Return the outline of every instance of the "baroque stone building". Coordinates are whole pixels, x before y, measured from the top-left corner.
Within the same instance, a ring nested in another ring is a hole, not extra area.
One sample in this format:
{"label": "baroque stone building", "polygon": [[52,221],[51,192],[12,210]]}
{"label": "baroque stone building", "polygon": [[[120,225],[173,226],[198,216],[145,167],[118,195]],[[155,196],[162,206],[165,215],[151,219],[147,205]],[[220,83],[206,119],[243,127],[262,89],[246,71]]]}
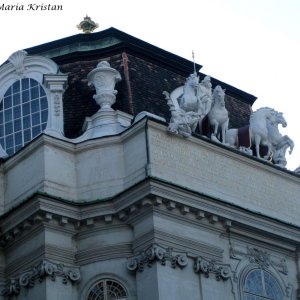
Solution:
{"label": "baroque stone building", "polygon": [[[299,245],[300,239],[299,222],[300,175],[296,173],[212,139],[209,134],[200,134],[198,127],[184,136],[170,130],[170,124],[190,129],[188,125],[176,121],[168,99],[165,95],[176,90],[179,96],[187,79],[194,69],[193,63],[113,28],[95,33],[76,35],[13,53],[0,68],[0,220],[0,269],[1,299],[10,299],[149,300],[172,300],[176,299],[205,300],[300,299],[299,286],[300,270]],[[228,112],[229,128],[240,128],[248,125],[255,97],[215,78],[210,78],[212,89],[220,85],[225,90],[225,105]],[[197,78],[204,79],[206,75],[200,72]],[[192,119],[200,114],[190,114]]]}

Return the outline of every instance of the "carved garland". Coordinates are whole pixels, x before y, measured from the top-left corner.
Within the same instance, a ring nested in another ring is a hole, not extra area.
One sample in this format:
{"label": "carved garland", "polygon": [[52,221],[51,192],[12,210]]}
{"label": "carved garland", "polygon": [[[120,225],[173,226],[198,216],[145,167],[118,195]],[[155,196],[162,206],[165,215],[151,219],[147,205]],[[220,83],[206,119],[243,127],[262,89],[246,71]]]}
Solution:
{"label": "carved garland", "polygon": [[41,283],[48,275],[52,281],[55,281],[57,276],[62,278],[62,283],[67,284],[69,280],[72,283],[80,280],[80,274],[79,270],[73,269],[65,269],[64,265],[60,264],[56,264],[51,262],[47,260],[42,260],[39,264],[22,273],[16,278],[12,278],[7,282],[6,287],[2,290],[1,295],[5,296],[9,296],[18,295],[22,287],[29,288],[33,287],[38,279]]}
{"label": "carved garland", "polygon": [[166,265],[166,262],[169,261],[174,269],[178,266],[182,268],[188,265],[188,260],[186,254],[182,253],[174,252],[172,248],[164,248],[158,245],[153,245],[144,251],[133,257],[128,259],[127,268],[131,271],[137,271],[142,272],[145,266],[151,267],[153,263],[157,261],[161,263],[161,265]]}
{"label": "carved garland", "polygon": [[222,264],[218,264],[213,261],[214,260],[209,261],[201,257],[199,257],[195,260],[194,267],[194,271],[197,273],[203,273],[208,278],[210,273],[214,273],[217,281],[224,280],[226,280],[232,276],[231,271],[229,267],[229,266]]}

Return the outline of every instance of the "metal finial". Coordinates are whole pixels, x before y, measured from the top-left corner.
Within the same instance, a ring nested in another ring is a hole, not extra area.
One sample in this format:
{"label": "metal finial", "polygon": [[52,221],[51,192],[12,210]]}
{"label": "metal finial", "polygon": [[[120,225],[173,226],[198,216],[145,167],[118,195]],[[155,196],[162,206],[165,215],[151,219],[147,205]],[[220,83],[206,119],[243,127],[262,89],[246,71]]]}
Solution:
{"label": "metal finial", "polygon": [[93,21],[92,21],[90,17],[86,15],[87,16],[83,18],[85,19],[79,23],[81,24],[77,25],[77,27],[78,29],[83,31],[85,33],[90,33],[94,31],[95,29],[99,27],[99,25]]}
{"label": "metal finial", "polygon": [[192,55],[194,68],[194,72],[196,75],[196,71],[195,60],[194,52],[192,49]]}

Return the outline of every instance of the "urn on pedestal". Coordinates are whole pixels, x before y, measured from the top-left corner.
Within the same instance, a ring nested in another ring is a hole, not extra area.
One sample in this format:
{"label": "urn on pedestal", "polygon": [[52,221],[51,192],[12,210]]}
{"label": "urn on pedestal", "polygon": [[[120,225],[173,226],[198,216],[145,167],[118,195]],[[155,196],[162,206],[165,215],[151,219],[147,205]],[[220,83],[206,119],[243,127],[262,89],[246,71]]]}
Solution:
{"label": "urn on pedestal", "polygon": [[93,85],[96,89],[96,93],[93,97],[97,103],[100,107],[100,111],[112,111],[111,106],[115,103],[116,99],[117,90],[115,90],[115,84],[121,80],[120,73],[116,70],[110,67],[110,64],[106,61],[102,61],[98,63],[97,67],[90,72],[87,77],[89,85]]}

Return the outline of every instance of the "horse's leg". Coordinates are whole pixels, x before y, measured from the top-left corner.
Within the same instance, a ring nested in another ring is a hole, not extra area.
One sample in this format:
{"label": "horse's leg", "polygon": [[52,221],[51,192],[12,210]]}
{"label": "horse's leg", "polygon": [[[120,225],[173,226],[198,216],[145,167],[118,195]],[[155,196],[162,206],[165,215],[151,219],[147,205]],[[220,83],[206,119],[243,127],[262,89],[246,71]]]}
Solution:
{"label": "horse's leg", "polygon": [[226,134],[228,127],[228,120],[226,121],[222,124],[222,143],[225,144],[226,144]]}
{"label": "horse's leg", "polygon": [[254,137],[254,140],[256,152],[256,156],[257,158],[261,158],[260,155],[260,148],[261,138],[260,136],[256,134]]}
{"label": "horse's leg", "polygon": [[230,146],[236,148],[237,144],[237,141],[238,129],[230,129],[226,131],[225,136],[225,143],[226,143]]}
{"label": "horse's leg", "polygon": [[267,146],[267,155],[264,156],[264,159],[269,159],[270,156],[272,151],[272,145],[269,141],[265,140],[266,141],[261,141],[261,144],[265,146]]}
{"label": "horse's leg", "polygon": [[213,122],[214,130],[213,135],[217,137],[218,129],[219,125],[217,121],[215,119]]}
{"label": "horse's leg", "polygon": [[211,134],[211,140],[215,142],[219,142],[218,143],[221,141],[217,138],[218,128],[219,124],[218,123],[216,120],[214,120],[211,123],[212,128],[213,126],[213,132]]}
{"label": "horse's leg", "polygon": [[200,116],[198,123],[199,132],[202,136],[203,132],[202,127],[203,117]]}

